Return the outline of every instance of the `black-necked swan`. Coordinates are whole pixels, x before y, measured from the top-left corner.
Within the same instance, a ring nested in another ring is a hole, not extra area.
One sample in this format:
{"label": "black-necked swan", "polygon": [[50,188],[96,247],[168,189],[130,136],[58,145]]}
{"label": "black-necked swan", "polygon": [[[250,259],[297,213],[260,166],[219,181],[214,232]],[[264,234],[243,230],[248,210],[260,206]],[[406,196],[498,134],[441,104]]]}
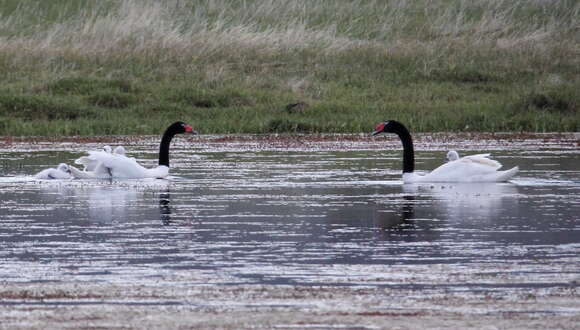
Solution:
{"label": "black-necked swan", "polygon": [[49,168],[41,171],[35,175],[36,180],[37,179],[68,179],[72,178],[70,169],[68,165],[64,163],[62,163],[57,166],[57,168]]}
{"label": "black-necked swan", "polygon": [[[125,155],[110,154],[99,151],[89,151],[89,156],[85,156],[92,160],[100,162],[105,170],[111,178],[125,178],[129,179],[136,178],[163,178],[169,175],[169,148],[172,138],[177,134],[187,133],[190,134],[197,134],[190,125],[182,122],[175,122],[166,129],[161,139],[159,153],[159,165],[154,168],[146,168],[137,163],[136,159],[123,156]],[[86,178],[81,171],[71,168],[73,176],[80,178]]]}
{"label": "black-necked swan", "polygon": [[503,182],[508,180],[516,174],[519,169],[517,166],[509,170],[503,171],[498,171],[497,165],[502,165],[494,161],[495,163],[486,164],[468,159],[464,161],[457,154],[458,159],[444,164],[425,175],[421,175],[414,172],[414,151],[412,139],[410,133],[404,125],[396,121],[392,120],[377,124],[373,136],[383,133],[393,133],[399,136],[403,145],[403,180],[405,183],[426,182]]}

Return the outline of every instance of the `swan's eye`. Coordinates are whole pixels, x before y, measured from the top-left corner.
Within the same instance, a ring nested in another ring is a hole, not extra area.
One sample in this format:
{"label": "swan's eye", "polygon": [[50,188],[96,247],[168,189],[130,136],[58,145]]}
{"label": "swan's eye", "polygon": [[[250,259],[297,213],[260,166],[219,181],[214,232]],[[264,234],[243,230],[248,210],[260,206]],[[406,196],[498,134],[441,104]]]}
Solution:
{"label": "swan's eye", "polygon": [[382,132],[384,130],[385,124],[386,123],[380,123],[376,125],[375,130],[377,132]]}

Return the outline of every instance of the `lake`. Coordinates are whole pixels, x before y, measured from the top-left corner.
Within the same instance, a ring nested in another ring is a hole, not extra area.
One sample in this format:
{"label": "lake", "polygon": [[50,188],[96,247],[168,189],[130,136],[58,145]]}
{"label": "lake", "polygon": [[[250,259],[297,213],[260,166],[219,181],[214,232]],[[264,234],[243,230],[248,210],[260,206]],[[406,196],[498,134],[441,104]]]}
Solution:
{"label": "lake", "polygon": [[[62,162],[71,164],[86,151],[120,143],[115,138],[46,140],[4,140],[0,145],[1,174],[0,183],[0,277],[6,283],[68,282],[127,283],[160,282],[211,285],[267,284],[271,285],[350,286],[416,289],[423,292],[486,291],[501,295],[531,288],[569,288],[580,281],[580,152],[578,135],[488,136],[425,134],[416,136],[417,171],[428,171],[443,163],[447,149],[458,149],[461,155],[490,152],[506,169],[518,165],[521,172],[509,183],[477,184],[403,184],[401,180],[401,147],[397,138],[372,138],[360,135],[336,136],[225,136],[176,137],[171,150],[171,178],[164,180],[34,180],[32,174]],[[156,165],[157,137],[118,138],[130,155],[149,167]]]}

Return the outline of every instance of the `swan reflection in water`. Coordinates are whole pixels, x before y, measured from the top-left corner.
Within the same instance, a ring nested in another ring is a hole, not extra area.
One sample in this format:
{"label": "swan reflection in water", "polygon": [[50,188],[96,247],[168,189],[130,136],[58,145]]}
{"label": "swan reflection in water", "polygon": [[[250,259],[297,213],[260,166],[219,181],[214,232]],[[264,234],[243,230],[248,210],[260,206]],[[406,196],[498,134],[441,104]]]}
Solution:
{"label": "swan reflection in water", "polygon": [[[42,188],[42,199],[44,203],[51,205],[70,205],[66,208],[59,208],[58,213],[66,213],[66,218],[75,219],[83,219],[99,223],[116,223],[135,221],[140,221],[154,217],[161,220],[163,225],[170,225],[171,219],[170,196],[168,190],[168,180],[154,180],[145,184],[132,182],[124,183],[105,181],[91,182],[91,185],[78,185],[72,184],[47,185]],[[152,192],[156,198],[152,200]],[[159,204],[158,209],[154,206]]]}
{"label": "swan reflection in water", "polygon": [[383,230],[402,230],[414,228],[414,222],[413,222],[415,211],[414,203],[415,199],[415,195],[404,195],[400,210],[396,211],[381,209],[380,207],[373,213],[373,222],[376,227]]}
{"label": "swan reflection in water", "polygon": [[92,189],[88,192],[86,202],[87,200],[88,211],[90,220],[106,223],[117,222],[123,222],[130,218],[131,210],[130,206],[137,204],[140,196],[138,192],[130,190],[114,188],[110,189],[99,187],[98,188]]}
{"label": "swan reflection in water", "polygon": [[436,212],[449,221],[464,221],[465,219],[492,220],[499,216],[513,212],[518,198],[517,186],[509,183],[456,183],[452,184],[437,184],[403,185],[403,192],[407,194],[413,194],[416,196],[423,196],[432,200],[432,204]]}
{"label": "swan reflection in water", "polygon": [[417,224],[417,219],[431,220],[440,219],[451,223],[469,220],[486,221],[492,221],[502,215],[517,212],[516,204],[518,196],[516,186],[512,184],[486,183],[475,184],[459,183],[457,184],[406,184],[402,186],[403,200],[397,200],[400,209],[393,211],[392,201],[380,201],[378,206],[373,216],[374,223],[376,227],[384,230],[393,229],[401,230],[414,228]]}
{"label": "swan reflection in water", "polygon": [[170,225],[172,222],[171,217],[172,211],[171,213],[170,200],[170,195],[169,191],[165,191],[167,192],[160,193],[159,196],[159,207],[161,219],[162,224],[166,226]]}

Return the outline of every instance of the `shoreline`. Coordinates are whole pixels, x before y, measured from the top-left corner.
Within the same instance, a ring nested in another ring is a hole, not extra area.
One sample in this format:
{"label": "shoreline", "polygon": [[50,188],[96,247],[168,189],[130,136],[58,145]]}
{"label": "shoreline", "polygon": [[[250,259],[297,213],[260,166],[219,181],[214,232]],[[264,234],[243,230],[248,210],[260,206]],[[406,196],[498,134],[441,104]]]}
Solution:
{"label": "shoreline", "polygon": [[106,328],[113,327],[132,328],[189,327],[207,329],[267,328],[282,329],[304,328],[327,329],[333,328],[364,329],[398,328],[403,329],[415,329],[420,327],[439,328],[488,328],[492,326],[504,329],[573,329],[580,321],[580,301],[576,287],[565,288],[525,290],[509,296],[491,292],[480,293],[444,292],[433,294],[424,294],[414,290],[362,287],[247,285],[189,285],[185,283],[170,287],[163,283],[155,285],[128,284],[122,285],[79,282],[21,284],[4,282],[0,294],[0,316],[6,328]]}
{"label": "shoreline", "polygon": [[[249,143],[260,146],[283,147],[300,145],[307,149],[311,146],[318,143],[338,143],[333,146],[341,150],[339,143],[352,143],[363,144],[372,147],[380,145],[384,147],[386,142],[390,145],[399,141],[398,137],[389,134],[382,137],[372,137],[368,134],[234,134],[230,135],[216,134],[203,134],[190,137],[177,137],[174,143],[180,144],[184,141],[193,141],[197,146],[226,145],[232,143]],[[459,141],[474,141],[481,148],[487,141],[491,147],[515,141],[526,141],[526,146],[556,145],[574,147],[580,146],[580,132],[536,133],[527,132],[521,133],[441,133],[416,133],[412,135],[416,147],[420,148],[434,144],[452,145]],[[117,144],[132,144],[155,143],[159,140],[159,135],[105,135],[98,136],[30,137],[0,136],[0,147],[16,147],[20,145],[32,146],[36,144],[94,144],[98,143]],[[469,150],[469,144],[463,147]]]}

